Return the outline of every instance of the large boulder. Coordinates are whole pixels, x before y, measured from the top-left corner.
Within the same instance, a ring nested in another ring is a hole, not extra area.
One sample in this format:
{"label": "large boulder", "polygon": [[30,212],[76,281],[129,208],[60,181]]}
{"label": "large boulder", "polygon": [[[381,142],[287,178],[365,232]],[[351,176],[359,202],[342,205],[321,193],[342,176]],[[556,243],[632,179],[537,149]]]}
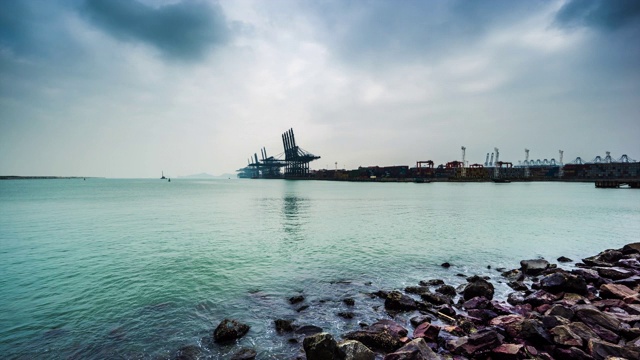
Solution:
{"label": "large boulder", "polygon": [[587,295],[587,284],[584,278],[578,275],[574,275],[564,272],[556,272],[546,276],[540,280],[540,285],[542,289],[550,293],[569,292],[583,295]]}
{"label": "large boulder", "polygon": [[224,319],[217,327],[214,331],[213,335],[214,341],[219,343],[224,342],[235,340],[245,335],[249,330],[251,326],[238,322],[237,320],[229,319]]}
{"label": "large boulder", "polygon": [[427,344],[424,339],[420,338],[413,340],[394,352],[386,355],[383,360],[439,360],[442,358],[435,353],[431,349]]}
{"label": "large boulder", "polygon": [[545,270],[549,268],[550,265],[549,262],[543,259],[533,259],[531,260],[524,260],[520,261],[521,268],[523,273],[527,275],[537,275],[541,273]]}
{"label": "large boulder", "polygon": [[588,347],[590,354],[594,359],[599,360],[603,360],[608,358],[613,357],[628,359],[640,359],[640,352],[637,348],[625,347],[619,345],[596,339],[590,339],[588,343]]}
{"label": "large boulder", "polygon": [[620,324],[620,320],[613,316],[602,312],[593,306],[589,305],[577,305],[572,309],[575,313],[577,318],[594,329],[594,325],[597,325],[603,328],[616,332],[619,330]]}
{"label": "large boulder", "polygon": [[304,338],[303,345],[307,360],[341,360],[345,358],[345,354],[338,346],[331,334],[325,333],[319,333]]}
{"label": "large boulder", "polygon": [[494,286],[487,281],[479,277],[475,277],[472,282],[466,285],[463,291],[463,296],[464,300],[468,300],[475,297],[480,296],[485,298],[489,300],[493,299],[494,291]]}
{"label": "large boulder", "polygon": [[293,320],[285,319],[277,319],[275,320],[274,321],[275,327],[277,332],[281,333],[282,332],[290,332],[294,330],[293,327]]}
{"label": "large boulder", "polygon": [[363,344],[358,341],[352,340],[347,340],[338,344],[338,346],[345,355],[345,360],[375,360],[375,353]]}

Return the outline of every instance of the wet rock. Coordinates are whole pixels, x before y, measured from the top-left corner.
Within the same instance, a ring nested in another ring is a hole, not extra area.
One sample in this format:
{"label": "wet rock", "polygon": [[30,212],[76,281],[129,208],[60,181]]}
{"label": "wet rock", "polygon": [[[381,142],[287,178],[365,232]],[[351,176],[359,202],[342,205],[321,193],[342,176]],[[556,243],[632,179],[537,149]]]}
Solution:
{"label": "wet rock", "polygon": [[523,304],[525,300],[525,298],[523,294],[518,292],[513,292],[515,293],[510,293],[508,296],[507,301],[509,304],[514,305]]}
{"label": "wet rock", "polygon": [[375,353],[373,352],[363,344],[357,341],[353,340],[347,340],[338,344],[339,349],[345,354],[345,360],[375,360]]}
{"label": "wet rock", "polygon": [[621,259],[616,262],[615,265],[620,267],[632,269],[636,270],[640,270],[640,262],[638,259],[632,258],[634,259]]}
{"label": "wet rock", "polygon": [[351,312],[338,312],[337,315],[345,319],[353,319],[355,317],[355,313]]}
{"label": "wet rock", "polygon": [[571,323],[567,325],[571,332],[579,336],[583,340],[585,344],[589,339],[594,338],[599,339],[599,336],[590,328],[585,324],[581,322],[577,321]]}
{"label": "wet rock", "polygon": [[348,340],[355,340],[360,342],[371,349],[377,349],[388,352],[391,352],[399,348],[404,344],[401,340],[407,336],[408,332],[407,330],[398,324],[390,320],[381,320],[362,330],[354,331],[346,334],[342,337]]}
{"label": "wet rock", "polygon": [[583,339],[573,332],[572,332],[570,327],[565,325],[560,325],[562,326],[557,326],[551,329],[549,332],[553,337],[554,343],[565,346],[574,346],[581,347],[583,344]]}
{"label": "wet rock", "polygon": [[438,305],[452,304],[451,303],[452,301],[450,297],[440,294],[433,293],[429,292],[421,294],[421,299],[431,304]]}
{"label": "wet rock", "polygon": [[506,271],[501,273],[502,276],[511,281],[521,281],[525,279],[524,274],[521,270],[517,269],[513,269],[513,270]]}
{"label": "wet rock", "polygon": [[199,358],[202,354],[202,349],[195,345],[187,345],[177,350],[173,358],[175,360],[195,360]]}
{"label": "wet rock", "polygon": [[590,355],[597,360],[603,360],[609,357],[615,357],[629,359],[640,359],[640,352],[636,349],[630,348],[626,348],[622,346],[615,344],[609,343],[605,341],[596,339],[590,339],[588,343],[588,347]]}
{"label": "wet rock", "polygon": [[410,286],[405,288],[405,292],[420,295],[430,293],[430,291],[429,287],[425,286]]}
{"label": "wet rock", "polygon": [[417,327],[421,324],[425,322],[430,322],[434,319],[431,316],[427,315],[420,315],[418,316],[412,317],[410,320],[410,324],[411,322],[412,326]]}
{"label": "wet rock", "polygon": [[249,325],[244,324],[232,319],[224,319],[217,327],[214,331],[213,335],[214,341],[219,343],[224,342],[235,340],[242,337],[249,331],[250,327]]}
{"label": "wet rock", "polygon": [[502,315],[490,320],[489,325],[503,329],[506,333],[511,339],[516,338],[520,333],[522,329],[522,324],[525,319],[520,315]]}
{"label": "wet rock", "polygon": [[614,280],[619,280],[628,278],[636,274],[631,270],[618,267],[596,267],[594,268],[600,276],[606,278]]}
{"label": "wet rock", "polygon": [[523,273],[527,275],[537,275],[541,273],[545,270],[549,268],[549,262],[543,259],[535,259],[531,260],[524,260],[520,261],[521,268]]}
{"label": "wet rock", "polygon": [[549,344],[554,342],[551,336],[544,327],[541,321],[533,319],[525,319],[522,323],[522,327],[518,337],[524,339],[528,340],[536,344]]}
{"label": "wet rock", "polygon": [[529,290],[527,286],[521,281],[509,281],[507,284],[509,287],[516,291],[527,291]]}
{"label": "wet rock", "polygon": [[482,352],[488,351],[501,345],[503,341],[504,337],[494,330],[490,329],[484,329],[468,336],[462,337],[456,340],[451,343],[452,352],[466,356],[473,356]]}
{"label": "wet rock", "polygon": [[446,296],[452,297],[456,296],[456,290],[453,286],[447,285],[443,285],[441,286],[435,290],[438,293],[442,294]]}
{"label": "wet rock", "polygon": [[561,325],[566,325],[570,323],[571,322],[567,319],[559,316],[551,315],[546,315],[541,318],[541,320],[543,325],[546,329],[550,329]]}
{"label": "wet rock", "polygon": [[622,249],[622,253],[625,254],[629,254],[640,253],[640,242],[638,242],[634,243],[626,244]]}
{"label": "wet rock", "polygon": [[417,327],[415,329],[413,333],[413,338],[423,338],[430,342],[434,342],[437,341],[438,335],[441,329],[439,326],[432,324],[428,322],[423,322]]}
{"label": "wet rock", "polygon": [[491,302],[487,299],[486,298],[481,296],[477,296],[477,297],[472,298],[464,302],[462,306],[466,309],[484,309],[491,308],[492,306]]}
{"label": "wet rock", "polygon": [[355,302],[353,298],[345,298],[344,300],[343,298],[343,303],[344,303],[348,306],[354,306],[355,304]]}
{"label": "wet rock", "polygon": [[582,276],[588,284],[591,284],[596,286],[600,286],[604,281],[600,276],[596,270],[585,268],[577,268],[579,269],[574,269],[569,273]]}
{"label": "wet rock", "polygon": [[298,312],[301,312],[309,308],[309,305],[303,305],[301,306],[295,310]]}
{"label": "wet rock", "polygon": [[533,307],[537,307],[544,304],[551,304],[559,298],[555,295],[550,293],[544,290],[539,290],[525,297],[524,303],[529,304]]}
{"label": "wet rock", "polygon": [[387,291],[381,290],[379,290],[370,294],[373,296],[374,296],[378,297],[382,299],[386,299],[388,297],[389,293]]}
{"label": "wet rock", "polygon": [[559,262],[572,262],[573,260],[569,258],[564,256],[560,256],[557,260]]}
{"label": "wet rock", "polygon": [[469,316],[477,320],[473,321],[477,324],[483,324],[494,318],[498,316],[499,315],[495,312],[491,310],[487,309],[469,309],[468,312]]}
{"label": "wet rock", "polygon": [[276,319],[275,321],[274,319],[275,328],[277,332],[290,332],[294,330],[293,327],[293,320],[281,319]]}
{"label": "wet rock", "polygon": [[231,358],[231,360],[251,360],[256,358],[257,354],[257,353],[254,349],[248,348],[243,348],[234,354]]}
{"label": "wet rock", "polygon": [[305,300],[304,296],[300,295],[295,296],[291,297],[287,300],[289,300],[289,303],[293,305],[301,302]]}
{"label": "wet rock", "polygon": [[550,293],[569,292],[585,295],[587,294],[587,283],[583,277],[563,272],[557,272],[546,276],[539,281],[542,289]]}
{"label": "wet rock", "polygon": [[434,286],[443,285],[444,283],[444,281],[440,279],[432,279],[430,280],[425,281],[421,281],[420,280],[419,285],[424,286]]}
{"label": "wet rock", "polygon": [[323,329],[320,327],[312,325],[303,325],[294,330],[296,334],[298,334],[307,336],[323,332]]}
{"label": "wet rock", "polygon": [[401,293],[397,291],[390,292],[385,300],[385,309],[389,310],[406,311],[416,310],[418,307],[415,300],[408,296]]}
{"label": "wet rock", "polygon": [[489,300],[493,299],[494,291],[494,286],[487,281],[481,278],[477,278],[466,286],[463,291],[463,296],[464,300],[468,300],[474,297],[479,296],[485,297]]}
{"label": "wet rock", "polygon": [[448,268],[451,267],[451,264],[447,262],[443,263],[440,265],[444,268]]}
{"label": "wet rock", "polygon": [[332,335],[327,333],[320,333],[305,337],[303,341],[303,346],[307,360],[339,360],[344,359],[345,355],[343,351],[338,346]]}
{"label": "wet rock", "polygon": [[427,344],[424,339],[420,338],[411,341],[399,349],[392,353],[388,354],[384,358],[384,360],[440,360],[441,358],[435,353],[431,349]]}

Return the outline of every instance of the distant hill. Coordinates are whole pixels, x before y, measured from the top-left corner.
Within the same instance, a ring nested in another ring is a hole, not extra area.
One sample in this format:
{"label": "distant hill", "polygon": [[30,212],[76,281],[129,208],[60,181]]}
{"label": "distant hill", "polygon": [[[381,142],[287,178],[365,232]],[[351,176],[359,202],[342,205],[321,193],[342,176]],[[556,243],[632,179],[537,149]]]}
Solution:
{"label": "distant hill", "polygon": [[199,173],[201,174],[196,174],[178,177],[178,178],[187,179],[228,179],[230,178],[235,179],[237,175],[229,174],[224,174],[217,176],[206,173]]}

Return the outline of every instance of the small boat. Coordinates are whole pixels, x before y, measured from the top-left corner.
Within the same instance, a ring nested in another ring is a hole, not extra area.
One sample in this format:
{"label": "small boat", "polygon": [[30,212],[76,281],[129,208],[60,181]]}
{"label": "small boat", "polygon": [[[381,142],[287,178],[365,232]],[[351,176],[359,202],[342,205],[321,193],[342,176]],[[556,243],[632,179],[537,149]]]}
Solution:
{"label": "small boat", "polygon": [[510,183],[511,181],[507,179],[493,178],[495,179],[492,179],[494,183]]}
{"label": "small boat", "polygon": [[166,179],[166,178],[163,173],[163,172],[162,170],[162,175],[160,179]]}

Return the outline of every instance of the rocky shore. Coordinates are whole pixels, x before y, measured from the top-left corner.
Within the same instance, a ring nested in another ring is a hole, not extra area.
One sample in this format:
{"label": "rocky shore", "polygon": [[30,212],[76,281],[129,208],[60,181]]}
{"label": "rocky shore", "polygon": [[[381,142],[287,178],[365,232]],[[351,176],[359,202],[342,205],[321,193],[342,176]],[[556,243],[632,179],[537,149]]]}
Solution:
{"label": "rocky shore", "polygon": [[[388,316],[372,324],[360,323],[361,329],[339,334],[329,334],[314,326],[299,326],[294,319],[274,319],[273,325],[279,336],[287,337],[301,347],[297,359],[393,360],[446,359],[566,359],[577,360],[598,359],[640,359],[640,243],[633,243],[616,250],[606,250],[597,255],[584,259],[568,270],[542,259],[522,260],[518,269],[502,269],[496,279],[477,276],[468,277],[466,283],[457,287],[450,286],[438,279],[428,279],[402,290],[379,290],[371,293],[370,297],[378,299]],[[213,343],[231,343],[244,336],[251,336],[250,327],[240,321],[224,319],[210,336]],[[513,290],[504,301],[494,299],[493,281],[505,282]],[[257,357],[256,349],[238,348],[230,359],[252,359]],[[201,357],[196,348],[183,348],[177,352],[175,358],[194,359]],[[393,320],[400,313],[410,317],[410,324],[403,325]],[[345,311],[338,315],[346,321],[357,321],[353,312]],[[292,305],[304,302],[304,295],[295,295],[288,300]],[[347,307],[355,305],[353,298],[341,299]],[[569,258],[559,257],[557,262],[572,262]]]}

